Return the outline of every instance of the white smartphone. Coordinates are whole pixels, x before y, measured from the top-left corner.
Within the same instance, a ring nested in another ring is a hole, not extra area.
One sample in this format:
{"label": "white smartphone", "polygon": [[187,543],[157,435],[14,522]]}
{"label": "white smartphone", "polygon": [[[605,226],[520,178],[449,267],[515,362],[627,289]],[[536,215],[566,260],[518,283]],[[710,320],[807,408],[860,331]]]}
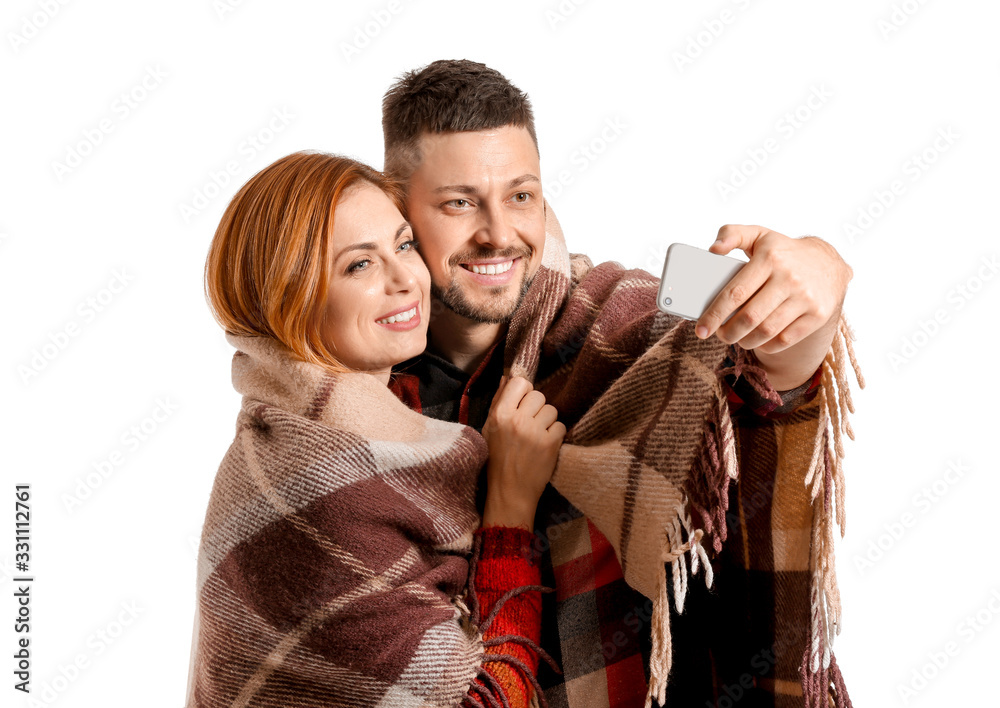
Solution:
{"label": "white smartphone", "polygon": [[689,320],[697,320],[732,278],[742,269],[746,262],[732,257],[712,253],[707,250],[680,243],[673,243],[668,248],[656,302],[660,310]]}

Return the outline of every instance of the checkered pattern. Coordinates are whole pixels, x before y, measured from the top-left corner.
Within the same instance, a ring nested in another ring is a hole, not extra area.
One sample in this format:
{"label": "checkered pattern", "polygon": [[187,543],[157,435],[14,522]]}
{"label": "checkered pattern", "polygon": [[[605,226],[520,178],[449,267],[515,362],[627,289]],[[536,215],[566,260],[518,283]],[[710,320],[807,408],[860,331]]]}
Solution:
{"label": "checkered pattern", "polygon": [[486,643],[461,600],[470,574],[466,556],[480,521],[474,505],[478,473],[486,461],[487,447],[481,436],[467,427],[434,420],[410,411],[376,378],[364,373],[332,375],[321,367],[299,360],[290,350],[271,338],[226,336],[235,347],[232,383],[243,397],[234,439],[218,470],[206,514],[199,551],[195,634],[186,706],[193,708],[250,705],[260,708],[411,705],[452,707],[460,703],[484,672]]}
{"label": "checkered pattern", "polygon": [[[632,708],[643,705],[647,689],[652,601],[627,585],[614,549],[603,534],[550,485],[540,499],[533,550],[541,569],[541,583],[555,588],[555,592],[542,597],[542,648],[556,659],[563,673],[559,676],[543,663],[537,675],[550,707]],[[431,351],[398,366],[389,388],[413,409],[433,417],[482,428],[502,372],[503,342],[494,347],[471,376]],[[689,589],[688,610],[683,616],[673,612],[671,619],[675,645],[696,648],[673,673],[666,706],[700,705],[719,699],[726,673],[716,665],[716,654],[700,635],[707,617],[700,617],[700,626],[690,619],[702,607],[719,605],[718,596],[697,585]],[[723,380],[731,412],[771,419],[789,416],[815,397],[822,373],[821,369],[801,387],[781,393],[781,406],[761,395],[746,379],[728,376]],[[716,573],[724,572],[725,558],[715,562]],[[732,355],[723,365],[733,365]]]}
{"label": "checkered pattern", "polygon": [[[768,635],[777,658],[766,666],[756,687],[782,705],[798,700],[814,708],[835,694],[838,708],[851,708],[842,677],[832,654],[832,642],[840,627],[841,609],[834,564],[834,529],[844,524],[843,434],[853,435],[847,417],[854,410],[847,379],[848,365],[864,387],[851,342],[853,334],[843,318],[820,370],[805,388],[817,397],[799,410],[773,390],[752,352],[694,336],[692,323],[659,312],[656,306],[657,279],[648,273],[569,254],[551,208],[546,208],[546,242],[540,268],[506,329],[503,370],[530,379],[558,411],[568,430],[551,483],[564,498],[558,517],[536,519],[536,530],[569,523],[565,501],[582,510],[612,545],[628,585],[653,601],[647,703],[687,705],[684,684],[708,686],[709,701],[733,700],[726,681],[753,659],[753,642]],[[616,691],[607,685],[611,661],[595,650],[605,635],[599,628],[587,634],[603,601],[581,599],[613,585],[594,581],[593,589],[563,598],[556,612],[544,611],[543,640],[572,671],[564,680],[546,680],[555,699],[569,704],[585,693],[589,705]],[[742,553],[728,553],[729,574],[723,554],[737,480],[751,470],[775,489],[759,533],[742,535]],[[758,588],[783,586],[780,601],[762,591],[751,605],[699,598],[687,580],[702,568],[728,577],[734,587],[750,573],[759,574]],[[434,417],[449,411],[472,424],[473,393],[442,396],[437,382],[426,392],[436,400],[426,401],[422,385],[415,386],[425,413]],[[558,536],[541,538],[542,551],[571,558],[567,578],[587,562],[555,547],[601,549],[579,525]],[[708,656],[709,674],[690,670],[693,652]],[[726,390],[728,374],[750,385],[749,391]],[[679,633],[671,640],[673,626],[690,626],[688,641]],[[569,692],[575,680],[587,688]],[[727,614],[730,605],[746,611]],[[610,651],[612,659],[628,652]]]}

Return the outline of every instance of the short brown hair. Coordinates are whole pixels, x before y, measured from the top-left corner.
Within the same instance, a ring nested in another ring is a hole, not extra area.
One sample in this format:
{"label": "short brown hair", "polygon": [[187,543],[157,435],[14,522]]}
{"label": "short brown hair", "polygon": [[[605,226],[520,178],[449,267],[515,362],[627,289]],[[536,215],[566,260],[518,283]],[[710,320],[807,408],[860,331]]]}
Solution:
{"label": "short brown hair", "polygon": [[403,211],[402,193],[399,186],[374,169],[350,158],[320,152],[302,151],[283,157],[251,177],[230,202],[215,233],[205,266],[205,291],[213,316],[228,333],[246,336],[266,336],[278,340],[303,360],[317,364],[335,372],[348,371],[323,342],[320,331],[332,268],[331,238],[337,202],[351,186],[367,182],[381,189]]}
{"label": "short brown hair", "polygon": [[512,125],[527,128],[537,150],[538,146],[531,105],[528,97],[501,74],[483,64],[466,60],[438,60],[422,68],[402,75],[383,97],[383,126],[385,149],[385,172],[398,180],[407,180],[421,160],[417,140],[424,133],[480,131]]}

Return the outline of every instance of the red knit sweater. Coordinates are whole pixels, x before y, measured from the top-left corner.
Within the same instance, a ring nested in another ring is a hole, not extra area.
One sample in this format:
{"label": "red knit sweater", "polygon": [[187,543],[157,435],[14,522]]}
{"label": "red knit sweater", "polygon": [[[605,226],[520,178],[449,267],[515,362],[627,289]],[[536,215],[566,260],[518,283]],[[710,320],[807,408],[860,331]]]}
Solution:
{"label": "red knit sweater", "polygon": [[[479,529],[476,533],[482,542],[474,577],[470,580],[479,604],[479,617],[481,622],[488,619],[500,599],[511,590],[523,586],[540,585],[540,570],[532,561],[531,551],[534,535],[525,529],[494,526]],[[479,692],[471,689],[463,705],[488,707],[493,704],[479,694],[486,693],[500,705],[504,705],[498,691],[503,691],[511,708],[527,708],[534,690],[522,672],[529,670],[533,677],[537,672],[539,658],[535,651],[521,642],[505,641],[492,646],[487,645],[483,663],[484,668],[496,682],[495,687],[476,679]],[[498,637],[517,635],[530,639],[536,646],[540,641],[541,625],[541,591],[529,589],[505,601],[483,635],[485,642]]]}

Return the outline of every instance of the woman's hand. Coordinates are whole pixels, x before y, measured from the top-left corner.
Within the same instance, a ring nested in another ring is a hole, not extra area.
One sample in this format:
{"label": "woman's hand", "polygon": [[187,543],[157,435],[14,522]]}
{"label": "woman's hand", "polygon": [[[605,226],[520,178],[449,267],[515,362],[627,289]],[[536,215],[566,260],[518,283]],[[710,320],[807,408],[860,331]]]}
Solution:
{"label": "woman's hand", "polygon": [[489,456],[487,466],[487,497],[483,517],[483,525],[517,526],[533,531],[535,510],[539,499],[554,470],[559,450],[566,433],[566,427],[557,420],[557,410],[551,405],[546,404],[544,395],[535,389],[527,379],[520,377],[509,379],[505,377],[494,397],[488,418],[483,428],[483,435],[489,447]]}

